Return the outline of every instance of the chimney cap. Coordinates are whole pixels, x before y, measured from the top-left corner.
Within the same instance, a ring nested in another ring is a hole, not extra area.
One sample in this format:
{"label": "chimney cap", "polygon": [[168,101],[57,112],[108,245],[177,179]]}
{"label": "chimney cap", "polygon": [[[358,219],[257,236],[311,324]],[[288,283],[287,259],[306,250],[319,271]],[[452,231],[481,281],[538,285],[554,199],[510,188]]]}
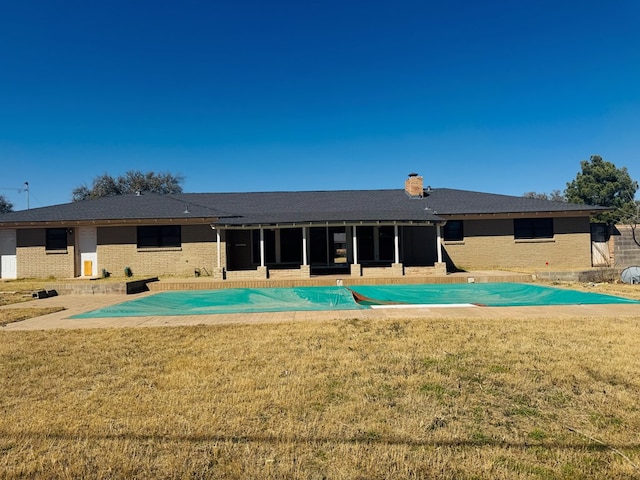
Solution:
{"label": "chimney cap", "polygon": [[419,175],[420,174],[416,173],[412,172],[413,173],[409,173],[408,176],[411,177],[415,177]]}

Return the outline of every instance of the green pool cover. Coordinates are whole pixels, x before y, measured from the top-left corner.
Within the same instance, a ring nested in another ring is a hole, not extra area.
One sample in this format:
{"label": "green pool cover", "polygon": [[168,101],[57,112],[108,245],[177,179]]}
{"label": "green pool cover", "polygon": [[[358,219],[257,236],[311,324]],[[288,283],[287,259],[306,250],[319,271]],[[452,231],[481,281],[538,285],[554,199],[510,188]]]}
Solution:
{"label": "green pool cover", "polygon": [[74,316],[73,318],[97,318],[108,317],[141,316],[194,315],[203,314],[242,313],[293,311],[347,310],[363,308],[356,303],[352,295],[347,289],[339,287],[298,287],[294,288],[255,288],[164,292]]}
{"label": "green pool cover", "polygon": [[469,304],[494,307],[501,306],[539,306],[562,305],[599,304],[640,303],[629,299],[608,295],[542,286],[531,284],[509,283],[477,283],[472,284],[429,284],[401,285],[363,286],[352,287],[357,293],[372,299],[381,304],[389,303],[394,304]]}
{"label": "green pool cover", "polygon": [[360,296],[366,297],[370,300],[358,303],[349,289],[341,286],[329,287],[259,288],[164,292],[73,316],[78,319],[135,316],[158,316],[291,311],[352,310],[382,306],[389,308],[413,305],[436,305],[525,306],[640,303],[634,300],[608,295],[517,283],[487,283],[483,284],[437,284],[360,286],[348,287]]}

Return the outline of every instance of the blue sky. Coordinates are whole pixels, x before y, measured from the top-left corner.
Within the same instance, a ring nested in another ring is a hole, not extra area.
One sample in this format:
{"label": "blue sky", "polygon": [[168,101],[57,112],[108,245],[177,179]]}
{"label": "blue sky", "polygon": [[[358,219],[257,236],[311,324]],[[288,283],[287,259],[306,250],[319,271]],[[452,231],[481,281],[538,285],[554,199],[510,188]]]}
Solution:
{"label": "blue sky", "polygon": [[640,1],[438,1],[198,1],[0,1],[0,192],[19,210],[26,208],[25,180],[30,184],[30,208],[71,201],[71,191],[105,173],[116,176],[131,170],[167,172],[183,176],[185,192],[401,188],[408,172],[420,172],[428,185],[516,195],[564,189],[580,169],[580,162],[597,153],[640,180]]}

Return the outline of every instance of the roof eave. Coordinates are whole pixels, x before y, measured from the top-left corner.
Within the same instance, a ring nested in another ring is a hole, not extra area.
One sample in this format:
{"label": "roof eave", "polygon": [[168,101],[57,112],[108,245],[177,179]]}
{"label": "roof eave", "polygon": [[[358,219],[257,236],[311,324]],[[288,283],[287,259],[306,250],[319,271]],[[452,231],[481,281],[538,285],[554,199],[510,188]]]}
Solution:
{"label": "roof eave", "polygon": [[438,224],[443,225],[447,222],[445,219],[432,219],[428,220],[382,220],[334,221],[310,221],[282,222],[257,222],[235,223],[212,223],[212,228],[231,229],[244,229],[267,228],[290,228],[313,227],[351,226],[434,226]]}
{"label": "roof eave", "polygon": [[573,210],[565,210],[563,211],[543,211],[521,212],[484,212],[462,213],[456,213],[448,214],[439,212],[438,215],[450,220],[467,219],[485,219],[489,218],[494,219],[510,219],[528,217],[554,218],[561,217],[589,217],[607,210],[581,210],[577,211]]}
{"label": "roof eave", "polygon": [[202,224],[210,224],[218,220],[218,217],[173,217],[171,218],[146,218],[124,219],[108,219],[86,220],[65,220],[43,221],[24,221],[0,222],[0,228],[44,228],[60,226],[68,227],[71,226],[120,226],[143,225],[168,224],[179,224],[183,225]]}

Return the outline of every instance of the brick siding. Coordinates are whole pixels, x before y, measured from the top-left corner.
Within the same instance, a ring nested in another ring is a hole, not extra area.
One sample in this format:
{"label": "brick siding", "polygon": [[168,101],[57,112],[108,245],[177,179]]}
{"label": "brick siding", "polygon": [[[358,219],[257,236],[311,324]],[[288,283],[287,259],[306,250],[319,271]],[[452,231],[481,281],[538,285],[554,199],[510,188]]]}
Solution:
{"label": "brick siding", "polygon": [[588,218],[567,218],[565,219],[554,219],[554,237],[550,239],[514,240],[513,219],[497,220],[470,220],[464,222],[464,240],[459,242],[443,242],[447,256],[456,267],[464,269],[524,269],[563,268],[570,269],[591,267],[590,232]]}
{"label": "brick siding", "polygon": [[46,251],[46,228],[22,229],[17,230],[16,240],[17,242],[16,255],[18,275],[21,278],[73,278],[75,269],[75,254],[74,235],[71,229],[67,236],[67,251]]}
{"label": "brick siding", "polygon": [[[582,269],[591,267],[590,231],[588,218],[556,218],[554,222],[554,235],[553,239],[529,240],[515,240],[513,234],[513,220],[464,220],[464,240],[459,242],[444,242],[445,260],[459,268],[470,269]],[[124,277],[126,266],[137,276],[196,276],[196,270],[202,276],[219,276],[217,253],[216,233],[208,224],[183,226],[181,247],[137,249],[137,226],[97,227],[97,240],[98,276],[105,270],[115,277]],[[20,278],[72,278],[81,271],[77,264],[73,230],[69,230],[66,252],[49,252],[45,251],[46,228],[17,229],[17,252],[18,274]],[[640,264],[640,247],[634,248],[629,232],[621,229],[621,235],[615,238],[615,250],[616,264]],[[414,256],[423,249],[435,257],[434,235],[422,235],[427,230],[406,228],[402,233],[416,240],[410,250]],[[274,277],[289,278],[309,276],[307,270],[292,269],[270,272]],[[226,244],[227,232],[223,231],[221,237],[221,266],[226,265]],[[260,276],[264,273],[254,271],[226,273],[228,277]],[[405,267],[429,267],[432,259],[426,257],[416,264]],[[373,276],[382,272],[364,269],[362,275]],[[406,238],[402,249],[408,248]],[[407,269],[404,274],[411,274],[413,270]],[[389,270],[387,274],[402,274]]]}
{"label": "brick siding", "polygon": [[137,227],[104,227],[98,228],[98,242],[97,251],[99,268],[104,269],[114,276],[124,276],[126,266],[130,269],[134,275],[154,275],[195,276],[197,271],[202,275],[213,275],[217,262],[216,232],[208,225],[195,225],[193,226],[182,226],[182,241],[180,247],[170,248],[137,248]]}

